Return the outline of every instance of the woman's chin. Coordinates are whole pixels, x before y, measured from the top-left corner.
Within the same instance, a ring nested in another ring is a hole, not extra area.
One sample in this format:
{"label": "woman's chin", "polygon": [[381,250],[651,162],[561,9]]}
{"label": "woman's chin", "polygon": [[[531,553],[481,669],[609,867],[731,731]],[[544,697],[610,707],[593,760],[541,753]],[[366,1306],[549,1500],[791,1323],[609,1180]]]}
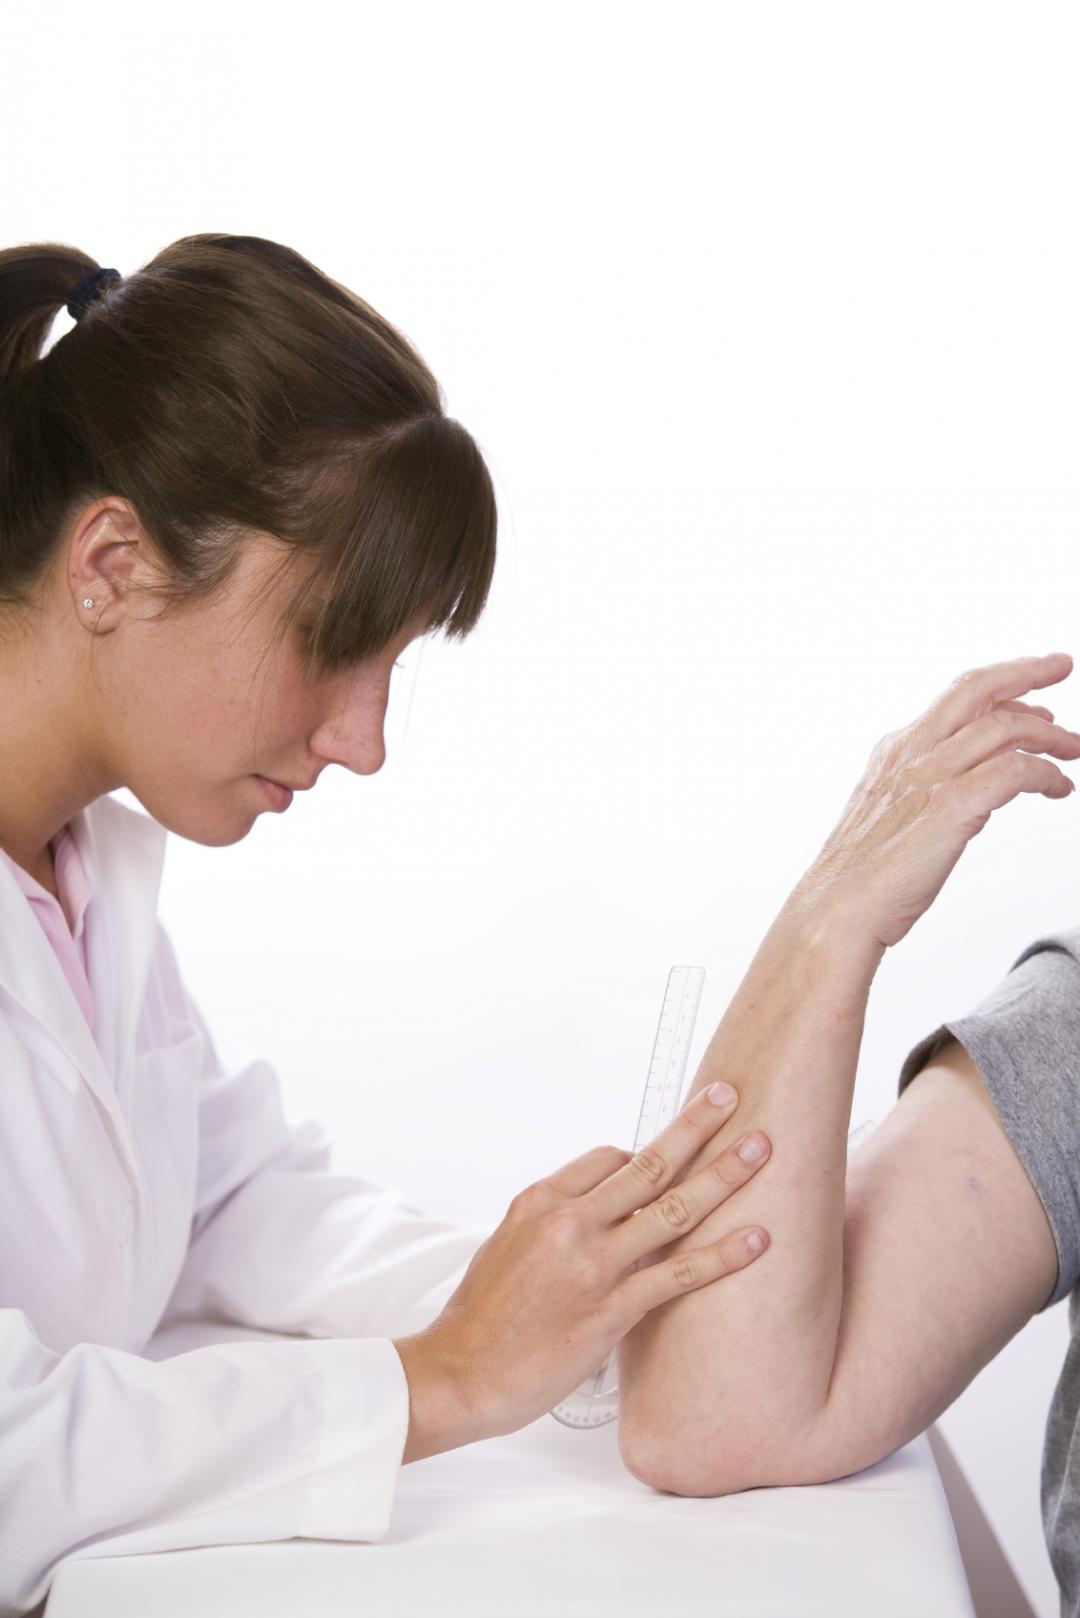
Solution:
{"label": "woman's chin", "polygon": [[257,815],[273,810],[265,789],[253,774],[230,784],[228,796],[222,794],[215,809],[204,799],[197,804],[179,802],[176,797],[166,798],[164,794],[148,794],[144,797],[130,788],[147,813],[167,831],[188,841],[210,847],[228,846],[242,840],[250,831]]}

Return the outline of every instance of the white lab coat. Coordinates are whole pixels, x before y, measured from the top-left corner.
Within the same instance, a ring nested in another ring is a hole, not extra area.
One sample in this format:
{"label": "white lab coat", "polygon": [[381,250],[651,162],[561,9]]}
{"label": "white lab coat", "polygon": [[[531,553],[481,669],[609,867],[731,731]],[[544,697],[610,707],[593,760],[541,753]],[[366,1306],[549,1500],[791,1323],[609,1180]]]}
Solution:
{"label": "white lab coat", "polygon": [[[97,1040],[91,1033],[59,962],[6,862],[0,860],[0,1615],[22,1614],[42,1600],[60,1559],[300,1537],[372,1541],[388,1532],[408,1423],[408,1384],[393,1339],[433,1321],[494,1224],[463,1226],[422,1213],[391,1189],[329,1170],[329,1145],[318,1123],[286,1125],[274,1068],[241,1046],[210,1031],[185,987],[156,909],[167,833],[149,817],[105,796],[74,817],[70,826],[96,891],[87,913],[88,974],[95,993]],[[302,1335],[294,1342],[243,1341],[211,1345],[156,1363],[140,1354],[161,1321],[192,1314]]]}

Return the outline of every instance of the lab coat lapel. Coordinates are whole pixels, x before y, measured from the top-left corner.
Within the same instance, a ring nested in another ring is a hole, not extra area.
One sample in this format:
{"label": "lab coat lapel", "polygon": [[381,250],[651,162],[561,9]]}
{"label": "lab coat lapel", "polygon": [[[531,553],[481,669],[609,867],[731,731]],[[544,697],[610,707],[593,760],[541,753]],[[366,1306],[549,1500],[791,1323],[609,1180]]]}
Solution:
{"label": "lab coat lapel", "polygon": [[156,821],[105,795],[72,817],[69,826],[95,891],[86,912],[88,975],[95,990],[95,1034],[91,1033],[61,965],[7,863],[0,860],[0,990],[12,997],[65,1052],[113,1119],[118,1139],[129,1153],[134,1151],[119,1099],[133,1056],[133,1043],[154,942],[166,832]]}

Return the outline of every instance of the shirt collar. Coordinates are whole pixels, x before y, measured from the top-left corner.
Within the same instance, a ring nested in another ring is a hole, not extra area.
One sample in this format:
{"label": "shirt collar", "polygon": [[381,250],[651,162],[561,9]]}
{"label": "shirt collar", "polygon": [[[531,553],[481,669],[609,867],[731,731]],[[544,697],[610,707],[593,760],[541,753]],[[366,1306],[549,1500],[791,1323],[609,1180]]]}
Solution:
{"label": "shirt collar", "polygon": [[[95,891],[69,826],[65,824],[51,841],[56,879],[63,911],[73,938],[77,943],[83,931],[86,908]],[[51,906],[56,904],[56,897],[13,860],[5,849],[0,852],[23,892],[29,900]]]}

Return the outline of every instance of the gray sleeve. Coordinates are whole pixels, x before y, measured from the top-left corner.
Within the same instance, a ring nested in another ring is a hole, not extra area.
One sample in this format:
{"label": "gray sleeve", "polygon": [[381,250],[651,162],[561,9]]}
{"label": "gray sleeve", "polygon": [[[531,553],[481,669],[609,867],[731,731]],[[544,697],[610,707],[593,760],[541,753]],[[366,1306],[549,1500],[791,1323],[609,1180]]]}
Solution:
{"label": "gray sleeve", "polygon": [[994,988],[969,1014],[944,1024],[920,1041],[902,1062],[897,1097],[946,1042],[950,1032],[968,1052],[979,1071],[1003,1127],[1046,1211],[1057,1249],[1058,1277],[1054,1290],[1037,1313],[1064,1299],[1080,1281],[1080,963],[1071,940],[1080,935],[1057,935],[1071,941],[1068,945],[1043,938],[1028,947]]}

